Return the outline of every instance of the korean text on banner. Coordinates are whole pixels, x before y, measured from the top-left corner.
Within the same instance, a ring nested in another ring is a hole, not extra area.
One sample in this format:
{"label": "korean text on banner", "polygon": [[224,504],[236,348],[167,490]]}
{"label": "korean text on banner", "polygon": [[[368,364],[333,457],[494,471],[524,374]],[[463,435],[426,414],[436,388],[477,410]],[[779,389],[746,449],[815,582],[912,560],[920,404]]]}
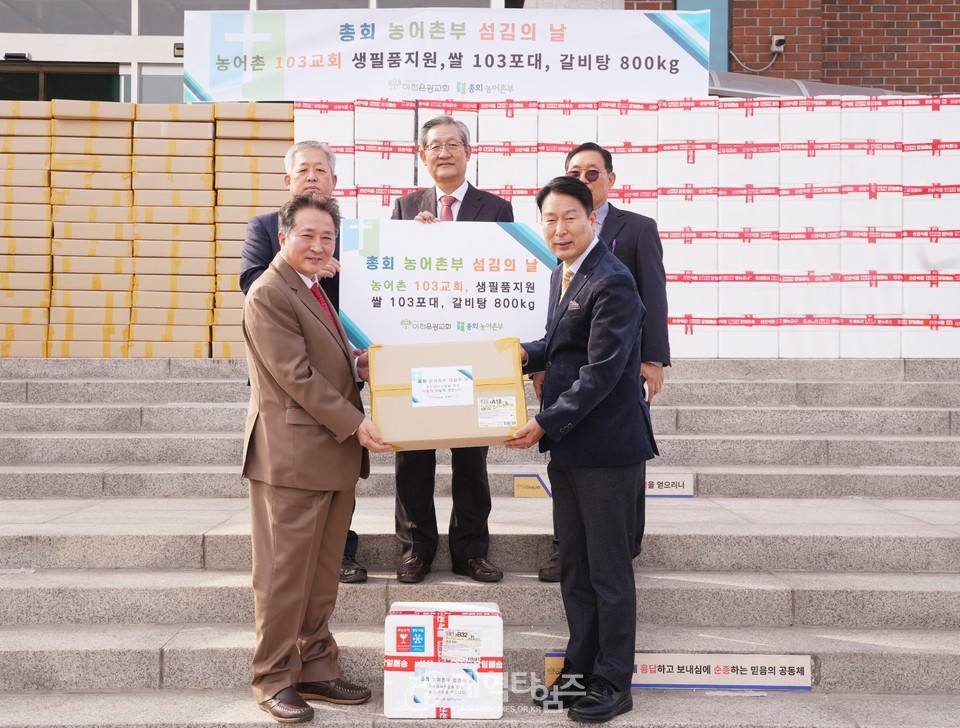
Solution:
{"label": "korean text on banner", "polygon": [[704,97],[708,91],[709,12],[656,12],[535,9],[519,14],[509,9],[469,8],[419,8],[415,9],[186,12],[185,21],[184,101],[329,100],[380,98],[396,100],[457,99],[468,101],[520,99],[563,100],[571,97],[571,89],[589,89],[590,97],[639,100]]}

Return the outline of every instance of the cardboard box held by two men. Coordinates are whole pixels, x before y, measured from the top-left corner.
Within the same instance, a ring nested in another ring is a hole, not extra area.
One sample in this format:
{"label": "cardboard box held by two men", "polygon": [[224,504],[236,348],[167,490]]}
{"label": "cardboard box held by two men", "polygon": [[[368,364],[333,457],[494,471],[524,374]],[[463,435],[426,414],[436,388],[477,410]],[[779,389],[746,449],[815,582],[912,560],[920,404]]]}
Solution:
{"label": "cardboard box held by two men", "polygon": [[372,418],[384,440],[399,450],[408,450],[500,445],[528,421],[520,359],[520,344],[517,338],[503,338],[498,340],[388,345],[373,345],[369,349]]}

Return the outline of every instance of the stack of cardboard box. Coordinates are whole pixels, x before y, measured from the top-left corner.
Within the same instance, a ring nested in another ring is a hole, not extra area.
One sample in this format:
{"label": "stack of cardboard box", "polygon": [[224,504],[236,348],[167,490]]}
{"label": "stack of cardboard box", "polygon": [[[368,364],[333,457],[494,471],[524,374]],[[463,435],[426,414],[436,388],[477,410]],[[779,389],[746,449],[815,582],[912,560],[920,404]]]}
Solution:
{"label": "stack of cardboard box", "polygon": [[52,104],[52,148],[50,182],[53,226],[53,279],[47,354],[52,357],[125,357],[127,352],[131,291],[133,286],[131,185],[130,158],[134,105],[125,103],[54,100]]}
{"label": "stack of cardboard box", "polygon": [[219,358],[244,357],[241,323],[243,296],[239,284],[240,256],[247,223],[253,216],[277,210],[290,196],[285,188],[283,158],[293,141],[293,105],[261,103],[220,103],[215,106],[216,128],[216,269],[215,306],[213,323],[212,356]]}
{"label": "stack of cardboard box", "polygon": [[51,235],[49,195],[50,144],[50,104],[45,102],[0,101],[0,331],[0,356],[41,357],[46,355],[46,328],[48,321],[51,278]]}
{"label": "stack of cardboard box", "polygon": [[134,124],[133,175],[132,183],[135,203],[133,228],[135,273],[129,357],[208,357],[215,271],[213,165],[214,128],[212,107],[207,105],[179,105],[143,104],[137,106],[137,119]]}

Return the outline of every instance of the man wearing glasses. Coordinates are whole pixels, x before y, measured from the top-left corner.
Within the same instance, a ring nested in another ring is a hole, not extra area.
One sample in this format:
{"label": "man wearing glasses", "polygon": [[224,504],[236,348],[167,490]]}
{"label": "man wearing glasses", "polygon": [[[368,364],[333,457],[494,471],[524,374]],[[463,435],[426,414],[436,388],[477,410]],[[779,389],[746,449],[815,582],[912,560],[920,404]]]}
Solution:
{"label": "man wearing glasses", "polygon": [[[670,352],[667,321],[666,277],[663,262],[663,251],[655,219],[621,209],[609,204],[608,193],[616,180],[611,153],[594,142],[586,142],[572,149],[564,160],[566,175],[585,181],[592,194],[596,216],[595,231],[618,259],[626,265],[636,282],[638,292],[647,313],[642,330],[640,375],[645,382],[648,403],[660,392],[664,381],[664,367],[670,365]],[[557,536],[556,532],[550,562],[537,573],[541,581],[560,582],[560,569]],[[639,555],[644,529],[645,500],[642,490],[637,503],[635,556]],[[541,397],[542,375],[534,375],[534,388]]]}
{"label": "man wearing glasses", "polygon": [[[496,222],[514,222],[511,202],[477,189],[466,180],[467,165],[471,154],[469,132],[465,124],[445,115],[426,121],[420,132],[420,157],[436,185],[400,197],[395,204],[391,219],[415,220],[425,223],[461,221]],[[482,583],[502,580],[503,572],[488,561],[489,532],[487,523],[491,502],[486,463],[488,447],[452,448],[452,492],[453,504],[448,537],[454,573],[468,576]],[[396,496],[396,534],[403,548],[397,578],[402,583],[420,583],[429,571],[438,546],[438,529],[434,502],[436,450],[398,451],[395,464]]]}

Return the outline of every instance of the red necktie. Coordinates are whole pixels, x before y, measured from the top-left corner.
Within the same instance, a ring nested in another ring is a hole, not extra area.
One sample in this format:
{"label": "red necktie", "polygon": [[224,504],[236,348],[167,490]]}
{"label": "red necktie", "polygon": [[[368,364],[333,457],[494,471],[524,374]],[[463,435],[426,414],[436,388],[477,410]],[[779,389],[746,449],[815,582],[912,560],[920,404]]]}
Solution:
{"label": "red necktie", "polygon": [[314,282],[310,289],[313,294],[314,295],[333,326],[334,330],[338,330],[332,314],[319,288],[318,283]]}
{"label": "red necktie", "polygon": [[443,196],[439,199],[442,206],[440,218],[441,221],[453,221],[452,208],[453,204],[457,201],[457,198],[453,196]]}

